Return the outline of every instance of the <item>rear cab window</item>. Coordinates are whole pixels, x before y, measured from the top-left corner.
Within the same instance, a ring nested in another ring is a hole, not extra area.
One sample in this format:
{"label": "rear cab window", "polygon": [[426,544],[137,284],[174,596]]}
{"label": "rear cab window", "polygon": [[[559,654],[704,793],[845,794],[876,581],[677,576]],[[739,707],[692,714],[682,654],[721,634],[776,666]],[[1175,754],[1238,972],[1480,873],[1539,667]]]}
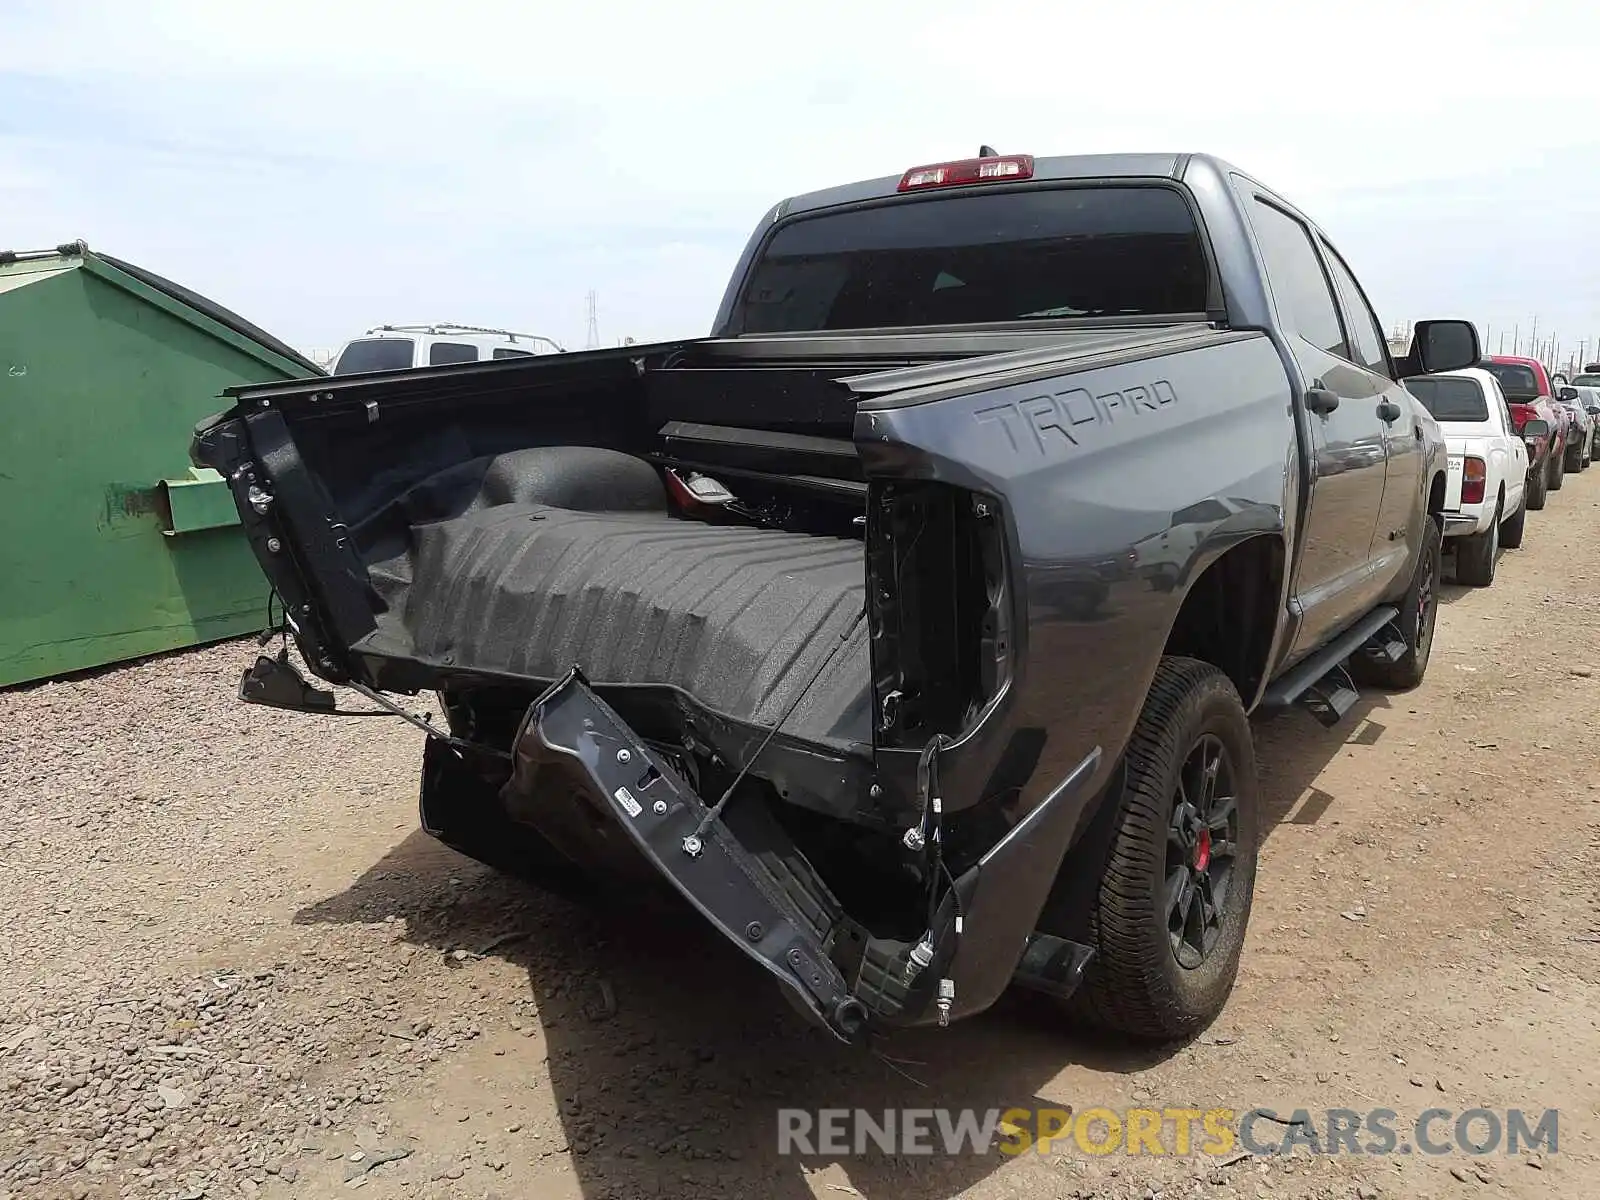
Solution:
{"label": "rear cab window", "polygon": [[1204,319],[1210,287],[1210,268],[1197,222],[1185,196],[1169,185],[1069,185],[962,194],[931,195],[799,217],[777,227],[752,265],[734,313],[738,333],[786,333],[1128,316]]}
{"label": "rear cab window", "polygon": [[332,370],[333,374],[346,374],[376,371],[401,370],[412,368],[415,342],[407,338],[371,338],[353,341],[346,346]]}
{"label": "rear cab window", "polygon": [[1538,377],[1532,368],[1524,364],[1491,362],[1479,364],[1497,379],[1507,399],[1513,401],[1529,401],[1541,396]]}
{"label": "rear cab window", "polygon": [[1438,422],[1487,422],[1490,417],[1489,403],[1482,386],[1474,379],[1440,376],[1425,376],[1406,380],[1405,386],[1423,405]]}

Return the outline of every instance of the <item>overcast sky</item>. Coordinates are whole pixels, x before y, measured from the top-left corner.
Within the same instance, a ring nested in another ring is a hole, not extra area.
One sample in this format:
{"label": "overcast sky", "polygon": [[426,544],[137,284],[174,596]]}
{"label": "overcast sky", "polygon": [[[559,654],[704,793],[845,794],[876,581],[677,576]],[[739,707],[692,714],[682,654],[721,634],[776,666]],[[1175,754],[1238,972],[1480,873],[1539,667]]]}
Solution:
{"label": "overcast sky", "polygon": [[1491,335],[1534,316],[1570,344],[1600,335],[1600,6],[1581,4],[1406,0],[1042,3],[865,0],[614,2],[283,0],[247,5],[206,0],[0,0],[0,248],[39,248],[78,238],[203,291],[301,347],[334,346],[372,323],[438,320],[509,326],[583,345],[586,291],[598,292],[601,342],[704,334],[748,230],[777,197],[975,152],[980,143],[1039,154],[1129,150],[1202,150],[1229,157],[1306,209],[1329,231],[1369,290],[1385,325],[1425,316],[1469,316]]}

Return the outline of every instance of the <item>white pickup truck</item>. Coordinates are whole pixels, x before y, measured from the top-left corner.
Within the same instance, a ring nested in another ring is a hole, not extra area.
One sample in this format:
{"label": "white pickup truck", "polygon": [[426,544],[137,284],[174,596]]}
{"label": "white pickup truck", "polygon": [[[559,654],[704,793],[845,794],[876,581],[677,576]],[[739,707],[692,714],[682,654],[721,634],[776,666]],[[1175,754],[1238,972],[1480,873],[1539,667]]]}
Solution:
{"label": "white pickup truck", "polygon": [[1455,551],[1457,581],[1473,586],[1488,586],[1493,581],[1499,547],[1519,547],[1523,536],[1526,510],[1527,449],[1512,419],[1507,401],[1495,376],[1482,368],[1468,368],[1455,372],[1407,379],[1406,386],[1438,421],[1447,443],[1448,457],[1445,508],[1446,547]]}

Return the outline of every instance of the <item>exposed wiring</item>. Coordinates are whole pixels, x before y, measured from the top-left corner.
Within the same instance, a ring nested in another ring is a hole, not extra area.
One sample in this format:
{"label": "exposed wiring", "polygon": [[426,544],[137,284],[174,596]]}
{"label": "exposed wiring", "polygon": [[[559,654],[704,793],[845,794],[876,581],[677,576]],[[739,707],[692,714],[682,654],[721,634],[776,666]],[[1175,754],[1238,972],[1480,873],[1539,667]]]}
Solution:
{"label": "exposed wiring", "polygon": [[866,615],[864,606],[856,615],[777,721],[771,726],[762,742],[750,756],[716,804],[705,813],[690,837],[697,840],[703,838],[706,832],[719,817],[739,785],[811,688],[825,671],[841,648],[846,644]]}

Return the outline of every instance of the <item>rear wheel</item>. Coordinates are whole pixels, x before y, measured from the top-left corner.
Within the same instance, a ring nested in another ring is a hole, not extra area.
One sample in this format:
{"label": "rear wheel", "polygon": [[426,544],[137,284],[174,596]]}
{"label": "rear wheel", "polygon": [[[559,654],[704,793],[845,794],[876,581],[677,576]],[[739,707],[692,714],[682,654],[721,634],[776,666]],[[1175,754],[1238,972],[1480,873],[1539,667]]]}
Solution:
{"label": "rear wheel", "polygon": [[1502,546],[1508,549],[1517,549],[1522,543],[1526,521],[1527,501],[1525,497],[1523,504],[1513,516],[1503,522],[1500,529],[1499,539]]}
{"label": "rear wheel", "polygon": [[1352,657],[1348,664],[1350,672],[1356,682],[1391,690],[1404,690],[1420,685],[1427,669],[1437,614],[1437,599],[1442,557],[1442,536],[1439,524],[1431,515],[1425,519],[1422,542],[1412,580],[1402,601],[1396,622],[1407,650],[1397,662],[1380,663],[1359,654]]}
{"label": "rear wheel", "polygon": [[1456,546],[1456,577],[1458,582],[1469,586],[1486,587],[1491,585],[1494,578],[1501,531],[1501,509],[1497,503],[1494,519],[1487,530],[1481,533],[1461,538]]}
{"label": "rear wheel", "polygon": [[1217,668],[1195,659],[1163,657],[1126,752],[1125,782],[1111,802],[1120,804],[1113,843],[1091,917],[1092,942],[1098,953],[1070,1007],[1094,1025],[1137,1038],[1164,1041],[1191,1036],[1214,1020],[1228,999],[1237,971],[1252,900],[1259,838],[1254,751],[1248,719],[1232,682]]}
{"label": "rear wheel", "polygon": [[1530,511],[1540,511],[1545,507],[1547,496],[1547,473],[1545,468],[1537,467],[1530,471],[1526,487],[1526,495],[1525,508]]}
{"label": "rear wheel", "polygon": [[1573,443],[1567,450],[1563,464],[1564,470],[1576,473],[1581,472],[1584,463],[1583,452],[1583,447],[1581,443]]}

